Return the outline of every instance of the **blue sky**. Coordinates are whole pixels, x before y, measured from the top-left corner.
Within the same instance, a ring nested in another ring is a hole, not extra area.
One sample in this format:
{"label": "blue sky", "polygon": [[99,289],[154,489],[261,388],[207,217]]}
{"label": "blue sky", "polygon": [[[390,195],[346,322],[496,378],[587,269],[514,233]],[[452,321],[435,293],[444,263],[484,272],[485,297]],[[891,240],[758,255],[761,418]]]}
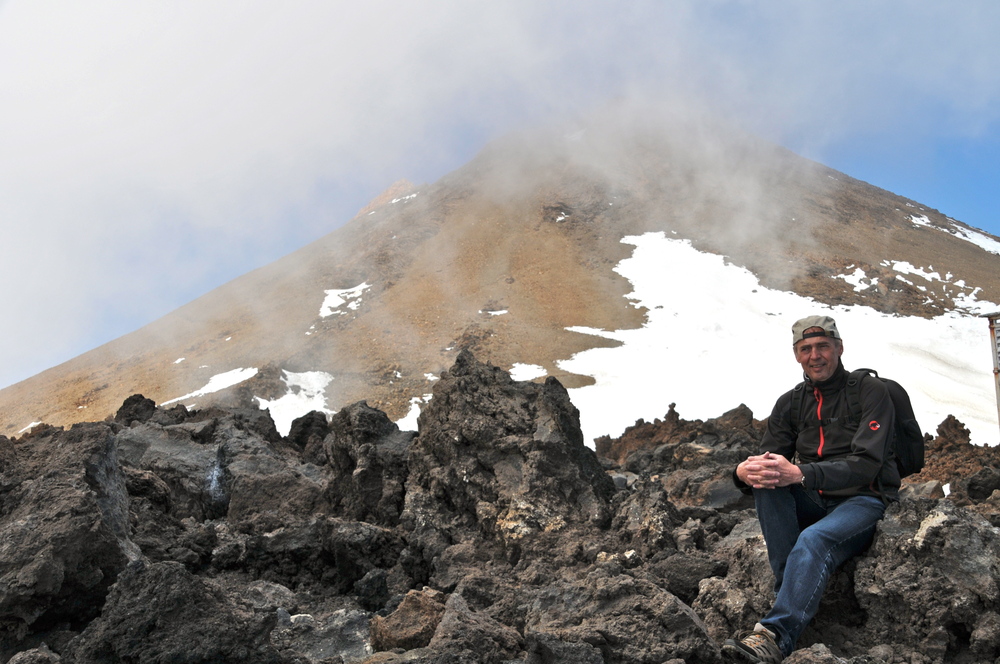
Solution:
{"label": "blue sky", "polygon": [[631,99],[706,110],[806,156],[1000,235],[1000,41],[1000,4],[989,0],[946,4],[915,1],[805,3],[798,0],[589,2],[409,0],[357,2],[190,1],[163,3],[91,0],[63,4],[8,0],[0,3],[0,261],[4,269],[0,306],[7,315],[0,339],[0,386],[11,384],[140,327],[209,290],[335,229],[395,179],[430,182],[469,160],[488,140],[520,127],[588,113],[611,100]]}

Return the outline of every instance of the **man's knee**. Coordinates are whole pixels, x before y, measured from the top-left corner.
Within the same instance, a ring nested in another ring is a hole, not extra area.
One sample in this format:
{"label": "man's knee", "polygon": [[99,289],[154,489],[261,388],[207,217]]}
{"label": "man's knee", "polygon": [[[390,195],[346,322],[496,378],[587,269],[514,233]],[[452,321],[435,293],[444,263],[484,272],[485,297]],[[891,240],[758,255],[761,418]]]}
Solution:
{"label": "man's knee", "polygon": [[804,529],[800,534],[795,546],[809,552],[816,559],[826,561],[830,566],[835,567],[846,560],[862,553],[871,543],[875,530],[875,524],[864,524],[853,530],[847,530],[836,528],[830,529],[824,528],[823,519],[812,527]]}
{"label": "man's knee", "polygon": [[817,528],[807,528],[801,532],[796,544],[796,548],[802,548],[814,554],[823,554],[833,548],[837,543],[829,534]]}

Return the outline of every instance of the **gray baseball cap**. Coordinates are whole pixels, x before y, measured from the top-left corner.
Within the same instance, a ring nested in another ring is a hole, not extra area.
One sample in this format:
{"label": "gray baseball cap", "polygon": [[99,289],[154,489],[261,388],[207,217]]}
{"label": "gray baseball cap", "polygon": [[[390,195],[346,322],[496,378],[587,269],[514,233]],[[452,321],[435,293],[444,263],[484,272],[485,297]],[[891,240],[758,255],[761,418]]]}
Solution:
{"label": "gray baseball cap", "polygon": [[[836,339],[842,339],[837,328],[835,320],[828,316],[808,316],[797,321],[792,325],[793,337],[793,345],[806,338],[818,336],[824,336]],[[807,333],[805,331],[812,328],[820,328],[822,332],[815,331]]]}

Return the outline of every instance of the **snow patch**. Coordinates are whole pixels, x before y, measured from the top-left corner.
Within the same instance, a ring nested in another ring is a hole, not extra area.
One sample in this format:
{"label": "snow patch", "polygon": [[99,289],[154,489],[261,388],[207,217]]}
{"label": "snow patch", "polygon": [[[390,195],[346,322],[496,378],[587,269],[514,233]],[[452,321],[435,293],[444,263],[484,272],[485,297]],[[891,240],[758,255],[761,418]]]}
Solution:
{"label": "snow patch", "polygon": [[357,310],[360,306],[362,302],[361,297],[365,290],[369,289],[371,286],[366,282],[352,288],[342,289],[325,290],[325,298],[322,304],[318,315],[323,318],[333,315],[345,315],[350,312],[346,310]]}
{"label": "snow patch", "polygon": [[954,225],[950,232],[954,235],[971,243],[981,248],[990,253],[1000,255],[1000,241],[999,241],[980,232]]}
{"label": "snow patch", "polygon": [[27,432],[39,425],[43,423],[37,421],[31,423],[22,429],[17,432],[18,434],[22,434]]}
{"label": "snow patch", "polygon": [[[954,275],[949,272],[942,278],[939,272],[933,270],[932,265],[927,269],[914,266],[906,261],[899,261],[883,260],[881,264],[892,269],[898,273],[896,279],[915,287],[919,290],[926,292],[927,287],[916,284],[902,275],[918,276],[930,282],[936,281],[953,286],[961,291],[950,295],[955,305],[955,309],[952,313],[980,316],[994,310],[997,305],[991,302],[978,300],[977,295],[982,289],[978,287],[970,289],[962,278],[953,282]],[[934,301],[929,298],[926,303],[930,304]],[[945,288],[946,293],[950,290]]]}
{"label": "snow patch", "polygon": [[288,388],[288,393],[274,400],[268,400],[255,396],[261,410],[268,409],[279,433],[283,436],[287,436],[292,424],[295,419],[312,411],[319,411],[329,416],[335,413],[326,407],[325,389],[335,379],[332,375],[319,371],[314,371],[297,373],[284,370],[282,379]]}
{"label": "snow patch", "polygon": [[874,287],[878,281],[878,277],[869,278],[862,268],[857,267],[853,273],[844,275],[836,275],[832,278],[837,278],[842,279],[854,287],[854,292],[859,292]]}
{"label": "snow patch", "polygon": [[960,226],[950,218],[946,218],[950,222],[950,228],[943,228],[932,225],[926,215],[911,215],[909,219],[917,226],[925,226],[949,233],[959,238],[967,241],[977,246],[990,253],[1000,255],[1000,241],[981,232]]}
{"label": "snow patch", "polygon": [[427,403],[432,399],[432,394],[425,394],[421,397],[414,397],[410,399],[410,408],[407,414],[402,418],[395,422],[401,431],[418,431],[418,418],[422,409],[422,405]]}
{"label": "snow patch", "polygon": [[892,269],[899,273],[920,276],[929,281],[943,281],[939,273],[935,271],[929,272],[923,268],[916,267],[906,261],[883,261],[883,265],[891,265]]}
{"label": "snow patch", "polygon": [[509,373],[514,381],[529,381],[547,375],[547,372],[541,365],[518,363],[514,363]]}
{"label": "snow patch", "polygon": [[160,406],[165,406],[185,400],[195,398],[216,392],[238,384],[255,376],[258,372],[258,368],[239,368],[230,371],[212,376],[207,384],[199,390],[171,400],[161,403]]}

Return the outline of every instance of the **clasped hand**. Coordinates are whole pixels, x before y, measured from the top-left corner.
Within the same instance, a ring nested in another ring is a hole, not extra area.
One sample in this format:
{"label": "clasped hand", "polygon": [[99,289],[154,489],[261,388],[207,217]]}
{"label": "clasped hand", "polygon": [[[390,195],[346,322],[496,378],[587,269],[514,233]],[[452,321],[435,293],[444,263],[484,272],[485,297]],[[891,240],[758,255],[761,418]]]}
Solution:
{"label": "clasped hand", "polygon": [[783,456],[769,452],[759,455],[751,456],[737,466],[737,475],[740,480],[754,488],[761,489],[771,489],[799,483],[803,475],[799,467]]}

